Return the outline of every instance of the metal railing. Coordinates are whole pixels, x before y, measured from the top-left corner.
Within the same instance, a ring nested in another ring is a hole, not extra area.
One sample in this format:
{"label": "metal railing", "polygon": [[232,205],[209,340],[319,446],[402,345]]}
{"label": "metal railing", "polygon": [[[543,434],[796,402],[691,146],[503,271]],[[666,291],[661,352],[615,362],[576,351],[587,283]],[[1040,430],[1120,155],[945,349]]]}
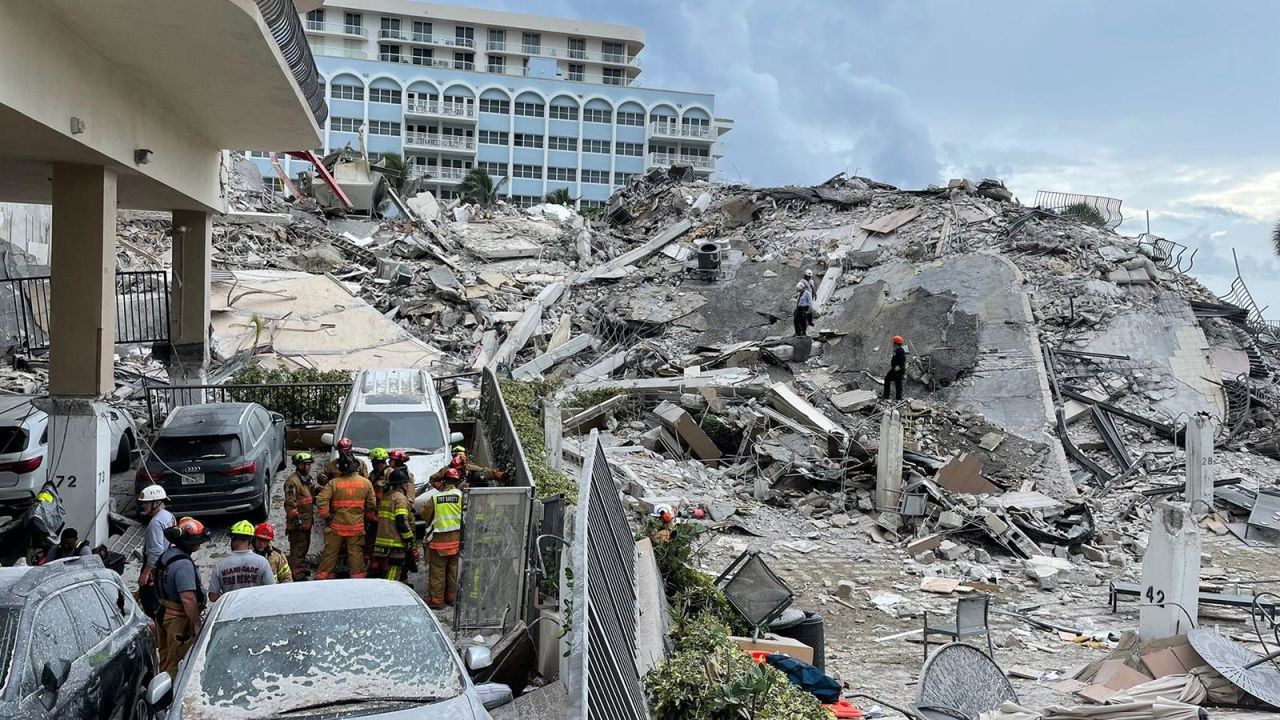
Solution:
{"label": "metal railing", "polygon": [[472,103],[423,100],[407,100],[405,114],[432,115],[452,118],[475,119],[477,115],[476,105]]}
{"label": "metal railing", "polygon": [[319,125],[323,125],[328,115],[328,108],[325,99],[325,89],[305,34],[301,19],[292,0],[256,0],[259,10],[295,80],[314,118]]}
{"label": "metal railing", "polygon": [[419,177],[440,182],[460,182],[465,176],[468,170],[463,168],[432,166],[420,166],[414,165],[410,171],[410,177]]}
{"label": "metal railing", "polygon": [[1246,312],[1246,318],[1241,325],[1257,340],[1264,342],[1274,342],[1280,339],[1280,335],[1274,322],[1267,321],[1262,315],[1264,308],[1258,306],[1244,281],[1239,269],[1238,258],[1233,247],[1233,260],[1237,275],[1230,285],[1230,289],[1228,294],[1219,298],[1224,302],[1235,306]]}
{"label": "metal railing", "polygon": [[150,427],[157,428],[174,408],[195,402],[255,402],[270,410],[281,413],[290,427],[336,424],[343,403],[352,388],[350,382],[271,384],[174,385],[146,382],[144,388]]}
{"label": "metal railing", "polygon": [[400,39],[418,43],[460,48],[475,49],[475,43],[474,39],[468,38],[459,38],[455,36],[438,35],[415,32],[409,34],[401,32]]}
{"label": "metal railing", "polygon": [[403,135],[405,146],[430,147],[475,152],[475,138],[435,133],[407,132]]}
{"label": "metal railing", "polygon": [[345,48],[332,47],[320,45],[313,45],[312,48],[314,53],[322,56],[347,58],[352,59],[367,59],[368,55],[364,50]]}
{"label": "metal railing", "polygon": [[[170,300],[169,273],[165,271],[122,271],[116,273],[115,287],[116,309],[116,327],[114,341],[118,344],[168,342],[170,335]],[[50,275],[0,280],[0,284],[13,310],[15,334],[14,342],[28,354],[47,350],[49,345],[51,298]]]}
{"label": "metal railing", "polygon": [[574,538],[571,549],[573,568],[571,639],[567,674],[568,718],[591,720],[637,720],[649,718],[643,684],[636,662],[636,633],[637,599],[634,571],[635,543],[597,431],[591,431],[580,479]]}
{"label": "metal railing", "polygon": [[666,167],[674,165],[688,165],[697,170],[715,170],[715,164],[714,159],[710,157],[685,155],[673,153],[655,153],[648,153],[648,164],[652,167]]}
{"label": "metal railing", "polygon": [[709,126],[698,125],[671,121],[659,121],[650,122],[649,129],[650,135],[658,135],[676,137],[715,140],[714,130]]}
{"label": "metal railing", "polygon": [[637,60],[636,56],[623,53],[606,53],[575,49],[501,41],[489,41],[487,47],[489,51],[516,53],[527,55],[577,61],[605,64],[630,65],[634,66]]}
{"label": "metal railing", "polygon": [[319,21],[307,20],[305,23],[306,30],[314,32],[322,32],[362,37],[367,37],[367,32],[363,26],[349,25],[342,23],[331,23]]}
{"label": "metal railing", "polygon": [[1180,243],[1147,233],[1141,233],[1138,238],[1139,250],[1145,255],[1152,259],[1158,268],[1169,271],[1174,271],[1184,274],[1188,273],[1194,265],[1194,258],[1198,252],[1198,248],[1192,250],[1190,256],[1186,255],[1188,247]]}
{"label": "metal railing", "polygon": [[1035,204],[1039,208],[1052,211],[1061,215],[1075,206],[1085,206],[1097,212],[1106,228],[1112,230],[1118,227],[1123,221],[1121,210],[1122,200],[1103,196],[1076,194],[1042,190],[1037,192]]}

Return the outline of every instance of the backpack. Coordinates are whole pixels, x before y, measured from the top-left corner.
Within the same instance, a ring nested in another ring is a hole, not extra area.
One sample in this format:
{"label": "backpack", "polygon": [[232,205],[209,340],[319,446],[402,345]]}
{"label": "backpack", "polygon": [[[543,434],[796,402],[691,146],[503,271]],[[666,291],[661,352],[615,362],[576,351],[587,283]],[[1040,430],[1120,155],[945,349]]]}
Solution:
{"label": "backpack", "polygon": [[[201,610],[205,610],[206,596],[199,582],[199,575],[193,559],[189,554],[182,553],[171,558],[167,561],[161,559],[153,572],[154,582],[150,587],[149,592],[146,588],[140,589],[140,601],[146,614],[151,617],[159,624],[163,623],[165,607],[161,602],[162,589],[166,579],[168,569],[173,563],[183,560],[191,563],[193,568],[196,572],[197,582],[196,592],[198,605]],[[148,595],[152,596],[149,601]]]}

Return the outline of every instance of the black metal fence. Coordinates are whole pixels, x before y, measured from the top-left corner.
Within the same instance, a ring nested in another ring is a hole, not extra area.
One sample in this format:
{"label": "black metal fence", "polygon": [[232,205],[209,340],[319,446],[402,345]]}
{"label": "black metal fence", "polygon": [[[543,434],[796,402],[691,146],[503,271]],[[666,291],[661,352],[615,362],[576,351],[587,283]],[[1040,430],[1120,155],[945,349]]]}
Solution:
{"label": "black metal fence", "polygon": [[343,403],[351,388],[351,382],[331,382],[325,383],[196,385],[178,386],[148,383],[145,388],[150,427],[156,428],[173,408],[183,405],[210,402],[256,402],[268,409],[283,414],[289,427],[332,424],[336,423]]}
{"label": "black metal fence", "polygon": [[641,720],[649,717],[642,680],[636,662],[636,594],[634,570],[635,543],[597,431],[592,430],[580,479],[572,552],[573,568],[571,647],[567,674],[568,718],[591,720]]}
{"label": "black metal fence", "polygon": [[[120,271],[115,276],[116,317],[115,343],[120,344],[166,342],[170,339],[170,298],[169,275],[168,271]],[[15,344],[29,354],[47,350],[49,346],[51,307],[51,276],[44,275],[0,280],[0,295],[12,309],[13,320],[10,324]]]}
{"label": "black metal fence", "polygon": [[1122,200],[1103,196],[1068,193],[1041,190],[1037,192],[1035,204],[1039,208],[1061,214],[1070,214],[1069,210],[1076,206],[1085,206],[1096,212],[1102,219],[1104,227],[1113,230],[1123,222],[1123,216],[1121,212]]}

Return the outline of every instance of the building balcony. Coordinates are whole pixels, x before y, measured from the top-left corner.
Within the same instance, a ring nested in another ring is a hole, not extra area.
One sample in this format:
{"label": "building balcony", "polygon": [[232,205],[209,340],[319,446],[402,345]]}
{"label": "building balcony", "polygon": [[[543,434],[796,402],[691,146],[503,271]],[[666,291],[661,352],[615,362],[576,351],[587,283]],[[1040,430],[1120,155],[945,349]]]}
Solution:
{"label": "building balcony", "polygon": [[405,114],[410,115],[424,116],[475,121],[477,117],[477,109],[475,104],[456,102],[421,100],[410,100],[406,103]]}
{"label": "building balcony", "polygon": [[490,41],[487,45],[488,51],[524,55],[547,57],[570,61],[629,66],[638,66],[637,57],[633,55],[597,52],[556,47],[499,41]]}
{"label": "building balcony", "polygon": [[415,166],[410,169],[410,178],[421,178],[443,184],[456,184],[462,181],[468,171],[464,168],[429,166]]}
{"label": "building balcony", "polygon": [[460,38],[455,36],[439,35],[405,31],[388,31],[397,33],[396,37],[386,39],[393,39],[418,44],[475,50],[475,40],[468,38]]}
{"label": "building balcony", "polygon": [[714,172],[716,163],[712,157],[682,155],[674,153],[648,153],[647,158],[647,167],[669,167],[673,165],[690,165],[695,171],[706,172]]}
{"label": "building balcony", "polygon": [[383,53],[378,55],[377,60],[381,62],[414,65],[424,67],[429,67],[458,70],[475,71],[475,62],[453,60],[445,58],[423,58],[400,54],[389,54]]}
{"label": "building balcony", "polygon": [[404,144],[406,148],[436,149],[447,152],[474,153],[476,148],[475,138],[435,133],[407,132],[404,135]]}
{"label": "building balcony", "polygon": [[364,50],[347,48],[331,47],[316,45],[312,45],[312,50],[315,55],[355,59],[367,59],[368,55]]}
{"label": "building balcony", "polygon": [[708,126],[686,124],[678,122],[664,121],[659,120],[650,123],[648,127],[650,137],[665,137],[683,139],[705,140],[713,143],[716,139],[716,133],[714,129]]}
{"label": "building balcony", "polygon": [[367,37],[367,30],[361,26],[350,25],[307,20],[305,23],[306,32],[346,36],[353,37]]}

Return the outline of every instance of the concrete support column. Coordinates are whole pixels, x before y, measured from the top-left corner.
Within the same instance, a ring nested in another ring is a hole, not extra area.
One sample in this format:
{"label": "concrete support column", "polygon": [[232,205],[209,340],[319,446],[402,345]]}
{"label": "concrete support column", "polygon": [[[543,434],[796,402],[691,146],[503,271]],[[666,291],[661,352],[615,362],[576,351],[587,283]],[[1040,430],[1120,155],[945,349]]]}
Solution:
{"label": "concrete support column", "polygon": [[900,505],[902,492],[903,448],[903,429],[899,412],[895,410],[888,410],[882,417],[877,458],[876,489],[875,497],[876,509],[896,512]]}
{"label": "concrete support column", "polygon": [[1189,419],[1185,431],[1186,475],[1185,498],[1193,515],[1198,516],[1213,513],[1214,467],[1213,465],[1214,433],[1209,416],[1203,413],[1198,413]]}
{"label": "concrete support column", "polygon": [[[199,385],[206,383],[210,318],[210,306],[209,302],[212,244],[212,216],[206,211],[173,210],[172,215],[173,232],[170,319],[170,333],[172,349],[168,365],[170,383],[177,385]],[[185,398],[186,402],[202,402],[202,397]],[[184,398],[176,398],[179,403],[184,402]]]}
{"label": "concrete support column", "polygon": [[1185,634],[1197,616],[1201,551],[1201,535],[1187,504],[1163,502],[1155,506],[1147,548],[1142,563],[1139,627],[1140,638],[1143,642]]}
{"label": "concrete support column", "polygon": [[49,416],[49,441],[46,457],[46,477],[57,489],[66,511],[66,525],[77,529],[82,537],[94,544],[107,540],[107,514],[110,486],[109,462],[110,440],[106,406],[97,399],[114,389],[113,371],[116,310],[115,299],[115,245],[117,178],[114,171],[100,166],[54,164],[50,299],[50,397],[37,403]]}

